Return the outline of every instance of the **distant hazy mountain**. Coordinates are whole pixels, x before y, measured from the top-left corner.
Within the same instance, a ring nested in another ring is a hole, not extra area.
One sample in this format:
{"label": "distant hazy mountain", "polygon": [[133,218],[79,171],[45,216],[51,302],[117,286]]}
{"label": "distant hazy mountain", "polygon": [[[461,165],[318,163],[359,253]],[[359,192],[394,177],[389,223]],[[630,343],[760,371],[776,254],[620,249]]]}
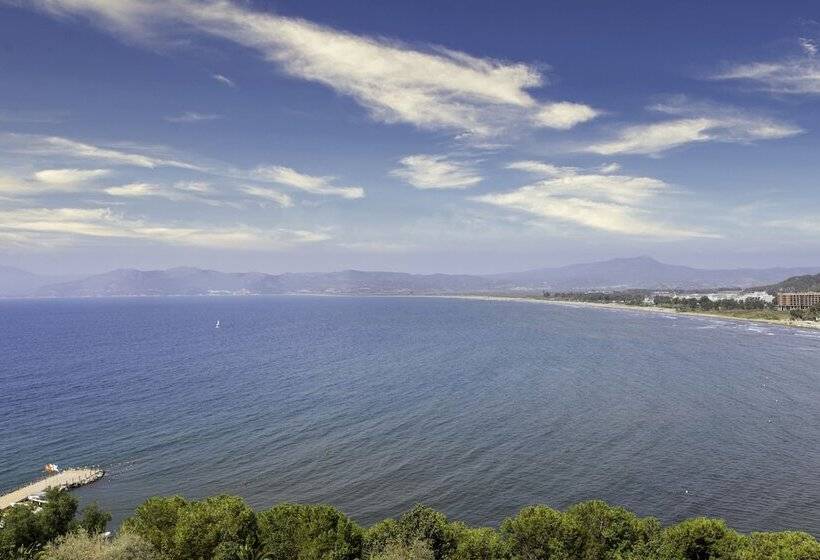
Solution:
{"label": "distant hazy mountain", "polygon": [[250,294],[323,293],[329,294],[442,293],[481,291],[488,290],[495,283],[484,278],[476,276],[435,274],[431,275],[420,275],[403,273],[350,271],[327,273],[289,273],[278,275],[259,273],[228,273],[192,268],[175,268],[167,270],[144,271],[129,269],[117,270],[75,281],[45,286],[35,291],[34,295],[44,297],[77,297],[145,295],[195,295],[224,293]]}
{"label": "distant hazy mountain", "polygon": [[650,257],[612,259],[605,261],[572,265],[555,268],[547,268],[509,274],[494,275],[492,278],[523,287],[537,287],[556,290],[645,288],[650,289],[677,288],[682,289],[696,289],[726,287],[744,288],[777,282],[790,276],[818,272],[820,267],[749,269],[702,269],[662,263]]}
{"label": "distant hazy mountain", "polygon": [[122,269],[65,282],[56,282],[16,269],[0,267],[0,296],[76,297],[165,295],[320,293],[325,294],[430,294],[498,292],[595,290],[640,288],[649,289],[698,289],[728,287],[742,288],[773,284],[789,277],[820,272],[820,267],[718,270],[700,269],[662,263],[646,256],[488,276],[435,274],[427,275],[389,272],[349,271],[326,273],[288,273],[275,275],[262,273],[229,273],[193,268],[143,271],[132,269]]}
{"label": "distant hazy mountain", "polygon": [[69,279],[53,276],[46,276],[36,274],[16,268],[0,265],[0,296],[19,296],[28,295],[43,286]]}

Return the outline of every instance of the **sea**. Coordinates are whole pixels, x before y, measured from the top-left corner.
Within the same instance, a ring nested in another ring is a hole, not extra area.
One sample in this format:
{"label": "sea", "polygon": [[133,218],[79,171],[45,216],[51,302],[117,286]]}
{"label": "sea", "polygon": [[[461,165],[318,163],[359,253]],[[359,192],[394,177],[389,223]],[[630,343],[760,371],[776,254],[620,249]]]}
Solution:
{"label": "sea", "polygon": [[672,314],[525,302],[421,297],[258,296],[0,301],[0,489],[10,489],[39,476],[44,464],[101,465],[108,473],[99,483],[73,491],[83,504],[95,501],[114,515],[114,528],[149,496],[178,494],[193,499],[223,493],[240,495],[258,510],[281,502],[330,503],[365,525],[399,514],[420,502],[470,524],[495,526],[528,504],[544,504],[561,509],[583,500],[601,499],[668,523],[695,516],[716,516],[742,531],[798,529],[820,537],[820,332]]}

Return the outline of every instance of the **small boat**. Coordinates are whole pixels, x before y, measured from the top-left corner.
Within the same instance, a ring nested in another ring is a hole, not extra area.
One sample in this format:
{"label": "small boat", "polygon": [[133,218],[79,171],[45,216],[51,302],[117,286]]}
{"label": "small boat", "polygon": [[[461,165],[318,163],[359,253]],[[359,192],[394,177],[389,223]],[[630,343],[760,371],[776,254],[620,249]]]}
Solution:
{"label": "small boat", "polygon": [[220,322],[221,321],[217,320],[215,326],[216,329],[220,328]]}

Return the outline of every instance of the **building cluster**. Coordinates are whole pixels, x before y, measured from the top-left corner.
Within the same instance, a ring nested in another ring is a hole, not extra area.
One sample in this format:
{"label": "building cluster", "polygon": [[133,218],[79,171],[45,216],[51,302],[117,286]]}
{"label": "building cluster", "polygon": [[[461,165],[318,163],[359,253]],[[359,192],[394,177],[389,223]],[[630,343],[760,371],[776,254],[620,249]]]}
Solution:
{"label": "building cluster", "polygon": [[782,310],[803,309],[809,309],[813,307],[820,308],[820,292],[796,292],[792,293],[784,292],[777,295],[777,307]]}

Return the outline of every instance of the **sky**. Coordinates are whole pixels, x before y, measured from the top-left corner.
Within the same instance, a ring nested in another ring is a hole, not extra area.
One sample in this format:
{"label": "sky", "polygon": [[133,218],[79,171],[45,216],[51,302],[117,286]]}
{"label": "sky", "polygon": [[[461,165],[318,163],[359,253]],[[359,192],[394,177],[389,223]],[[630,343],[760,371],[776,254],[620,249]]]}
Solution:
{"label": "sky", "polygon": [[646,254],[667,262],[712,268],[820,265],[820,6],[815,2],[598,2],[396,1],[0,0],[0,263],[48,274],[74,274],[130,267],[142,269],[193,266],[230,271],[323,271],[349,269],[463,273],[503,272]]}

